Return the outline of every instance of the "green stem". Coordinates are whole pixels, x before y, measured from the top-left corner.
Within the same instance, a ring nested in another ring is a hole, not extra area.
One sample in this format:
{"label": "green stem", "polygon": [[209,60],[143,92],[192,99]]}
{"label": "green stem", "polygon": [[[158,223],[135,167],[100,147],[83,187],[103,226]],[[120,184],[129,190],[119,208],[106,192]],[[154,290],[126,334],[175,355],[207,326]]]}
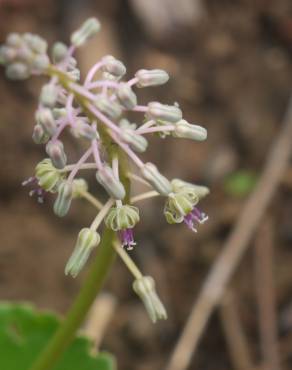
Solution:
{"label": "green stem", "polygon": [[57,331],[47,346],[36,361],[31,368],[31,370],[49,370],[54,366],[73,339],[76,332],[81,325],[91,305],[95,299],[103,284],[114,259],[115,253],[114,249],[113,249],[114,235],[113,231],[106,229],[103,234],[101,243],[97,254],[82,288],[80,292],[68,313],[63,323]]}

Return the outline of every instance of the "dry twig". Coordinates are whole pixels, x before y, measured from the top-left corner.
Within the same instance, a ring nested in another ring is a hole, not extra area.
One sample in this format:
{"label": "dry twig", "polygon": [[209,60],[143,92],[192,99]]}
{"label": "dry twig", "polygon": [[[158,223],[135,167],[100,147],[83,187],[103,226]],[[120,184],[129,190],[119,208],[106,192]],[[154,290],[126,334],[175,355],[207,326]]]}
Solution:
{"label": "dry twig", "polygon": [[271,219],[267,218],[261,225],[259,229],[255,243],[255,249],[254,253],[255,261],[255,283],[257,295],[258,307],[258,314],[259,326],[261,345],[261,349],[263,357],[264,370],[280,370],[280,362],[278,350],[277,329],[277,325],[275,305],[275,293],[273,273],[273,224]]}
{"label": "dry twig", "polygon": [[292,133],[292,98],[290,98],[287,111],[280,131],[274,142],[269,154],[261,176],[256,187],[245,204],[232,232],[228,238],[222,251],[212,267],[210,272],[203,285],[200,293],[193,306],[192,310],[167,366],[166,370],[184,370],[189,366],[192,356],[197,348],[201,336],[205,328],[209,318],[217,304],[218,304],[227,285],[249,243],[251,238],[270,202],[282,178],[284,171],[287,167],[292,147],[291,143]]}

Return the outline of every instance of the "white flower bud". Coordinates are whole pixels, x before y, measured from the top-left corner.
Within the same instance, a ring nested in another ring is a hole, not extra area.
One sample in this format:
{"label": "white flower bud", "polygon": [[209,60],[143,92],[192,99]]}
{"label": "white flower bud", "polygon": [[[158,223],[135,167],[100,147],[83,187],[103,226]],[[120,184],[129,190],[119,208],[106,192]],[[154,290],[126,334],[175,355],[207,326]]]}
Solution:
{"label": "white flower bud", "polygon": [[47,153],[50,157],[55,167],[59,169],[63,169],[66,165],[67,159],[66,155],[64,151],[64,147],[62,142],[58,140],[54,141],[49,141],[47,145],[46,146],[46,151]]}
{"label": "white flower bud", "polygon": [[0,64],[4,64],[3,65],[10,63],[15,59],[17,52],[14,48],[4,45],[0,47]]}
{"label": "white flower bud", "polygon": [[162,104],[158,102],[150,102],[148,105],[147,115],[150,119],[166,121],[174,123],[182,119],[182,112],[177,106],[173,105],[168,105]]}
{"label": "white flower bud", "polygon": [[48,135],[40,124],[36,124],[34,127],[32,137],[33,141],[37,144],[42,144],[47,143],[48,139],[49,141],[50,136]]}
{"label": "white flower bud", "polygon": [[65,117],[67,114],[66,108],[53,108],[52,112],[53,114],[53,116],[55,120]]}
{"label": "white flower bud", "polygon": [[111,101],[107,98],[102,96],[98,96],[96,99],[96,101],[94,103],[97,108],[103,113],[107,115],[108,117],[112,119],[116,119],[120,116],[122,112],[122,108],[121,107],[118,103]]}
{"label": "white flower bud", "polygon": [[39,123],[43,128],[48,135],[53,136],[56,131],[57,127],[56,128],[56,123],[54,119],[52,111],[48,108],[42,108],[38,109],[35,116],[36,118],[37,123]]}
{"label": "white flower bud", "polygon": [[171,181],[171,185],[174,192],[178,192],[182,191],[189,192],[193,192],[201,199],[210,193],[210,192],[209,188],[205,186],[197,185],[187,182],[184,181],[180,179],[174,179]]}
{"label": "white flower bud", "polygon": [[78,179],[74,179],[72,183],[73,189],[73,198],[78,198],[83,196],[82,193],[87,191],[88,189],[88,185],[85,179],[81,178],[76,178]]}
{"label": "white flower bud", "polygon": [[155,289],[155,282],[153,278],[149,276],[143,276],[142,278],[135,280],[133,284],[133,288],[136,293],[141,299],[152,322],[154,323],[158,320],[164,319],[163,320],[167,319],[167,313],[164,306],[159,298]]}
{"label": "white flower bud", "polygon": [[12,80],[22,80],[28,78],[30,75],[30,71],[27,65],[23,63],[19,62],[15,62],[7,66],[5,71],[7,78],[8,78]]}
{"label": "white flower bud", "polygon": [[142,153],[146,150],[148,145],[148,141],[143,136],[136,133],[135,132],[132,128],[123,128],[121,124],[120,123],[121,129],[121,136],[123,140],[124,141],[129,144],[129,145],[134,151]]}
{"label": "white flower bud", "polygon": [[158,69],[148,70],[142,69],[138,71],[137,71],[135,75],[135,76],[138,80],[136,86],[140,88],[151,86],[155,86],[164,84],[165,83],[169,80],[169,76],[167,72],[163,70]]}
{"label": "white flower bud", "polygon": [[26,43],[31,49],[34,53],[41,54],[45,54],[47,50],[47,43],[44,39],[37,35],[29,33],[25,33],[23,36],[23,39]]}
{"label": "white flower bud", "polygon": [[113,172],[112,168],[106,165],[101,169],[97,171],[96,176],[97,181],[102,185],[109,195],[115,199],[119,200],[124,198],[126,194],[123,184],[116,178]]}
{"label": "white flower bud", "polygon": [[71,42],[74,46],[79,47],[81,46],[96,34],[100,29],[100,25],[99,21],[95,18],[89,18],[84,22],[80,28],[71,35]]}
{"label": "white flower bud", "polygon": [[72,277],[76,277],[83,267],[87,261],[92,250],[94,248],[99,244],[100,240],[100,235],[95,231],[88,228],[83,228],[79,233],[75,248],[65,267],[65,274],[67,275],[70,273]]}
{"label": "white flower bud", "polygon": [[43,73],[46,68],[48,67],[50,62],[48,57],[46,54],[42,54],[40,55],[36,55],[32,61],[31,64],[31,66],[34,72],[39,74]]}
{"label": "white flower bud", "polygon": [[54,204],[54,212],[57,216],[62,217],[64,217],[68,212],[70,208],[73,196],[73,185],[65,181],[58,186],[58,194]]}
{"label": "white flower bud", "polygon": [[195,140],[202,141],[206,140],[207,136],[207,130],[204,128],[198,125],[191,124],[184,120],[181,120],[175,123],[175,129],[172,134],[175,137],[190,139]]}
{"label": "white flower bud", "polygon": [[52,84],[47,84],[42,87],[40,95],[40,103],[45,106],[51,108],[53,108],[55,105],[57,101],[58,95],[58,89],[56,85]]}
{"label": "white flower bud", "polygon": [[22,42],[22,38],[20,34],[16,33],[9,33],[6,39],[6,44],[9,46],[17,48],[21,46]]}
{"label": "white flower bud", "polygon": [[83,138],[89,140],[93,140],[97,138],[98,138],[98,134],[95,128],[86,123],[85,123],[81,120],[77,120],[74,126],[70,130],[74,137],[75,136],[77,138]]}
{"label": "white flower bud", "polygon": [[123,63],[112,56],[110,55],[109,55],[102,58],[103,65],[102,70],[105,72],[107,72],[116,77],[122,77],[126,72],[126,68]]}
{"label": "white flower bud", "polygon": [[52,56],[54,63],[59,63],[66,57],[68,50],[68,48],[64,43],[60,42],[55,42],[52,48]]}
{"label": "white flower bud", "polygon": [[160,173],[155,165],[151,163],[147,163],[142,167],[141,171],[143,176],[153,187],[156,191],[162,195],[166,196],[172,191],[171,186],[171,185],[168,179],[161,174]]}
{"label": "white flower bud", "polygon": [[121,83],[119,86],[118,90],[117,88],[117,96],[121,104],[127,109],[133,109],[137,104],[137,99],[136,95],[131,88],[127,83]]}

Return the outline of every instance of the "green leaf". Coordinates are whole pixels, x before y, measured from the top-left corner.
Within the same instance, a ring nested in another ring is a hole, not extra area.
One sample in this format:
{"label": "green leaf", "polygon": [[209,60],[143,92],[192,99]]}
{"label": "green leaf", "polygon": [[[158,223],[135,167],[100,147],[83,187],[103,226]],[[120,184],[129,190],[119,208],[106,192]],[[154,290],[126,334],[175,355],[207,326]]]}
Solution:
{"label": "green leaf", "polygon": [[256,184],[257,180],[257,176],[252,172],[247,170],[240,170],[233,173],[226,178],[225,177],[224,184],[224,190],[229,194],[236,197],[243,197],[249,194],[253,189]]}
{"label": "green leaf", "polygon": [[[7,370],[28,370],[36,358],[48,342],[59,326],[60,324],[59,320],[54,314],[45,312],[37,312],[31,305],[19,304],[2,303],[0,306],[0,369]],[[79,336],[75,338],[58,363],[52,370],[112,370],[116,369],[114,357],[109,354],[101,351],[96,357],[89,354],[90,342],[87,338]]]}

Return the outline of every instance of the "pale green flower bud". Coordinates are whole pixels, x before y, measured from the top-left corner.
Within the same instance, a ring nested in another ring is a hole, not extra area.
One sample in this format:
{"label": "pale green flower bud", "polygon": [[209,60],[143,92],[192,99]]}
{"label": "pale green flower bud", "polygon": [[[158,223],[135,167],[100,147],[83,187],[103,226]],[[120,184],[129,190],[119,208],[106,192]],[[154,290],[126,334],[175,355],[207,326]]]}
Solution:
{"label": "pale green flower bud", "polygon": [[105,219],[105,223],[107,227],[115,231],[119,231],[125,229],[131,229],[138,223],[140,219],[139,214],[139,210],[137,207],[128,205],[121,205],[123,206],[112,207],[109,211]]}
{"label": "pale green flower bud", "polygon": [[172,191],[171,186],[171,185],[168,179],[161,174],[160,173],[155,165],[151,163],[147,163],[142,167],[141,171],[143,176],[153,187],[156,191],[162,195],[166,196]]}
{"label": "pale green flower bud", "polygon": [[47,143],[50,138],[50,136],[48,135],[40,124],[36,124],[34,127],[32,137],[33,141],[37,144],[42,144]]}
{"label": "pale green flower bud", "polygon": [[42,54],[40,55],[36,55],[34,58],[31,63],[31,67],[35,73],[41,74],[42,73],[46,70],[50,63],[48,56],[46,54]]}
{"label": "pale green flower bud", "polygon": [[207,136],[207,130],[204,128],[198,125],[191,124],[184,120],[179,120],[181,121],[176,122],[174,128],[175,126],[175,129],[172,134],[175,137],[190,139],[195,140],[202,141],[206,140]]}
{"label": "pale green flower bud", "polygon": [[125,189],[123,185],[115,176],[111,167],[110,167],[106,165],[105,166],[96,172],[96,178],[98,182],[102,185],[109,195],[115,199],[119,200],[124,198],[126,194]]}
{"label": "pale green flower bud", "polygon": [[133,288],[136,293],[141,299],[152,322],[154,323],[158,320],[164,319],[163,320],[167,319],[167,313],[164,306],[158,296],[155,287],[155,282],[153,278],[149,276],[144,276],[141,278],[135,280],[133,284]]}
{"label": "pale green flower bud", "polygon": [[53,84],[47,84],[42,87],[40,95],[40,103],[44,106],[51,108],[53,108],[56,104],[58,96],[58,88]]}
{"label": "pale green flower bud", "polygon": [[75,136],[77,138],[83,138],[89,140],[93,140],[97,138],[98,138],[98,134],[95,128],[86,123],[81,120],[77,120],[74,126],[70,130],[74,137]]}
{"label": "pale green flower bud", "polygon": [[78,179],[74,179],[72,183],[73,189],[73,198],[78,198],[83,196],[83,193],[88,191],[88,185],[85,179],[81,178],[76,178]]}
{"label": "pale green flower bud", "polygon": [[197,185],[187,182],[184,181],[180,179],[174,179],[171,181],[171,185],[174,192],[184,191],[185,192],[193,192],[201,199],[210,193],[209,187]]}
{"label": "pale green flower bud", "polygon": [[71,274],[71,276],[75,278],[81,270],[87,261],[92,250],[99,244],[100,240],[100,235],[95,231],[88,228],[84,228],[79,232],[77,241],[73,252],[66,265],[65,270],[65,275]]}
{"label": "pale green flower bud", "polygon": [[99,110],[110,118],[115,120],[116,119],[120,116],[122,112],[122,108],[121,107],[118,103],[111,101],[107,98],[99,95],[94,103],[95,105]]}
{"label": "pale green flower bud", "polygon": [[63,176],[53,165],[51,159],[46,158],[39,163],[38,163],[35,169],[35,175],[38,181],[39,186],[43,189],[49,192],[55,192],[57,189],[58,184],[59,184],[63,177]]}
{"label": "pale green flower bud", "polygon": [[155,86],[164,84],[165,83],[169,80],[169,76],[167,72],[163,70],[159,69],[148,70],[142,69],[138,71],[137,71],[135,75],[135,76],[138,80],[136,86],[140,88],[151,86]]}
{"label": "pale green flower bud", "polygon": [[124,141],[129,144],[129,145],[134,151],[142,153],[143,152],[146,150],[148,145],[148,141],[141,135],[135,133],[134,130],[125,128],[126,129],[122,129],[121,136],[123,140]]}
{"label": "pale green flower bud", "polygon": [[67,115],[67,111],[66,108],[53,108],[52,112],[53,114],[53,116],[55,120],[65,117]]}
{"label": "pale green flower bud", "polygon": [[56,123],[54,119],[52,111],[48,108],[42,108],[38,109],[35,116],[37,123],[39,123],[43,128],[48,135],[53,136],[55,133],[57,128]]}
{"label": "pale green flower bud", "polygon": [[68,212],[70,208],[73,196],[73,185],[65,181],[64,181],[59,184],[58,189],[58,194],[54,204],[54,212],[57,216],[62,217],[64,217]]}
{"label": "pale green flower bud", "polygon": [[117,95],[120,103],[127,109],[133,109],[137,104],[137,99],[136,95],[131,88],[127,83],[121,83],[119,86],[118,90],[117,88]]}
{"label": "pale green flower bud", "polygon": [[22,45],[22,38],[20,34],[14,32],[9,34],[8,35],[6,39],[6,44],[9,46],[17,48]]}
{"label": "pale green flower bud", "polygon": [[64,43],[60,42],[55,42],[52,48],[52,54],[53,62],[55,63],[59,63],[66,57],[68,50],[68,48]]}
{"label": "pale green flower bud", "polygon": [[71,35],[71,42],[74,46],[79,47],[83,45],[85,43],[97,33],[100,29],[100,25],[99,21],[95,18],[89,18],[82,24],[80,28]]}
{"label": "pale green flower bud", "polygon": [[47,50],[47,43],[44,39],[37,35],[29,33],[25,33],[23,36],[23,39],[26,43],[32,50],[34,52],[38,54],[45,54]]}
{"label": "pale green flower bud", "polygon": [[30,71],[27,65],[23,63],[19,62],[14,62],[14,63],[7,65],[5,73],[6,73],[7,78],[8,78],[12,80],[22,80],[28,78],[30,75]]}
{"label": "pale green flower bud", "polygon": [[126,72],[126,68],[124,64],[123,63],[112,56],[110,55],[109,55],[102,58],[103,65],[102,70],[105,72],[107,72],[112,75],[116,77],[122,77]]}
{"label": "pale green flower bud", "polygon": [[49,155],[55,167],[59,169],[63,169],[66,165],[67,159],[66,155],[64,151],[64,147],[62,142],[58,140],[54,141],[51,141],[47,143],[46,150],[47,154]]}
{"label": "pale green flower bud", "polygon": [[168,105],[162,104],[158,102],[150,102],[148,105],[147,116],[151,119],[156,120],[160,120],[169,122],[174,123],[182,119],[182,111],[175,105]]}
{"label": "pale green flower bud", "polygon": [[4,64],[3,65],[10,63],[15,59],[17,52],[14,48],[4,45],[0,47],[0,64]]}
{"label": "pale green flower bud", "polygon": [[166,202],[164,210],[164,214],[168,223],[172,224],[174,223],[178,223],[182,222],[185,216],[192,211],[193,207],[199,202],[199,198],[195,192],[189,192],[181,190],[180,192],[174,193],[169,194],[168,198]]}

